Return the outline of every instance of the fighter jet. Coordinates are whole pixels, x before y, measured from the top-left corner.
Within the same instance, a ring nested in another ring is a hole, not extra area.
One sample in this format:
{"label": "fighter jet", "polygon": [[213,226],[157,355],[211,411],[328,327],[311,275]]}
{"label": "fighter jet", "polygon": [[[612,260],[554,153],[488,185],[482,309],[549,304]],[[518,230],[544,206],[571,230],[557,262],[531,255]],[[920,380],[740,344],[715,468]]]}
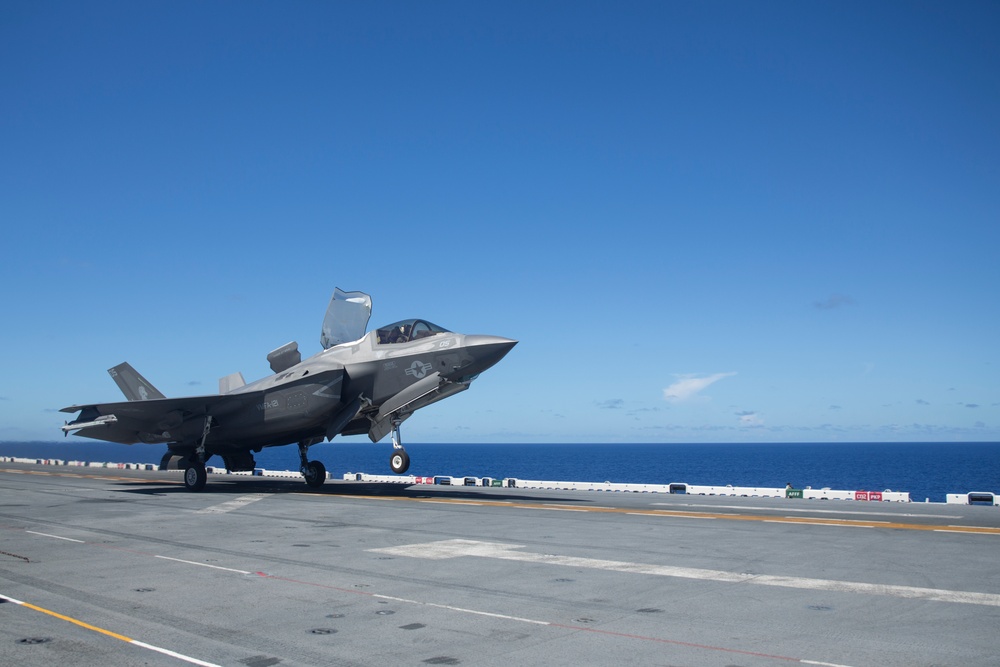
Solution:
{"label": "fighter jet", "polygon": [[417,410],[468,389],[473,380],[504,357],[518,341],[496,336],[458,334],[421,319],[408,319],[365,333],[371,312],[371,297],[363,292],[345,292],[336,288],[320,331],[322,351],[302,361],[296,341],[282,346],[266,355],[274,374],[247,385],[240,372],[219,379],[219,394],[168,399],[126,362],[108,371],[128,400],[124,402],[76,405],[61,410],[80,415],[62,427],[64,433],[124,444],[167,444],[160,468],[183,468],[186,489],[200,491],[206,484],[206,460],[218,454],[229,471],[252,471],[256,464],[253,455],[265,447],[298,444],[304,482],[313,488],[322,485],[328,475],[322,462],[308,460],[309,447],[339,435],[367,434],[373,443],[392,433],[391,469],[400,475],[409,468],[409,457],[401,443],[400,424]]}

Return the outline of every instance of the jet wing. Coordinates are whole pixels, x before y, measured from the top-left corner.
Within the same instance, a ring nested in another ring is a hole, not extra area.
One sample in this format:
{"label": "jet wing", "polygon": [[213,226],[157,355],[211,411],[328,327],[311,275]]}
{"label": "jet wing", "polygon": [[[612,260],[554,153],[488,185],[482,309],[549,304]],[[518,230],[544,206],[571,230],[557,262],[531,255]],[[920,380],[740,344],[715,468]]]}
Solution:
{"label": "jet wing", "polygon": [[249,392],[244,394],[222,395],[210,395],[69,406],[60,411],[70,413],[81,412],[76,419],[62,427],[65,434],[76,430],[76,435],[124,444],[170,442],[199,436],[202,432],[205,417],[222,418],[260,399],[260,392]]}

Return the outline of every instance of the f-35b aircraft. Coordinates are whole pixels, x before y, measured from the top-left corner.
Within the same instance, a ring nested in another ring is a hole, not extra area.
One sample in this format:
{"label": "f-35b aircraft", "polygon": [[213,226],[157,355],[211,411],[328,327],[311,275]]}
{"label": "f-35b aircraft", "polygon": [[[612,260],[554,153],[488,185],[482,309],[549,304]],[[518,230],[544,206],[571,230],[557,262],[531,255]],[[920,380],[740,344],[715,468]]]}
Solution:
{"label": "f-35b aircraft", "polygon": [[219,454],[229,471],[249,471],[255,468],[253,453],[267,447],[298,443],[304,482],[316,488],[326,480],[326,469],[320,461],[308,461],[308,447],[339,435],[367,434],[374,443],[392,433],[391,469],[400,475],[409,468],[409,458],[400,441],[400,424],[416,410],[468,389],[473,379],[504,357],[518,341],[495,336],[455,334],[423,319],[404,320],[364,334],[372,311],[370,295],[336,289],[324,319],[320,341],[324,350],[302,362],[297,343],[291,342],[266,355],[274,375],[246,384],[240,372],[219,380],[219,394],[168,399],[126,362],[108,370],[128,402],[76,405],[61,410],[80,415],[62,427],[64,433],[124,444],[144,443],[168,445],[160,468],[176,466],[185,470],[184,483],[189,490],[200,491],[206,484],[206,460]]}

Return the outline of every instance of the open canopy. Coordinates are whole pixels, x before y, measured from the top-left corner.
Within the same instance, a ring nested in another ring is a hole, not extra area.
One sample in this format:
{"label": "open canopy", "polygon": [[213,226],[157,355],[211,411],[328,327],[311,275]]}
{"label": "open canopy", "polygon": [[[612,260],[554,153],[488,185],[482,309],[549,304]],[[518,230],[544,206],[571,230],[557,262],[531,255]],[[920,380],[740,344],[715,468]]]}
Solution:
{"label": "open canopy", "polygon": [[336,287],[323,322],[321,334],[321,344],[324,350],[336,345],[357,340],[364,336],[371,313],[372,304],[370,296],[362,292],[345,292]]}

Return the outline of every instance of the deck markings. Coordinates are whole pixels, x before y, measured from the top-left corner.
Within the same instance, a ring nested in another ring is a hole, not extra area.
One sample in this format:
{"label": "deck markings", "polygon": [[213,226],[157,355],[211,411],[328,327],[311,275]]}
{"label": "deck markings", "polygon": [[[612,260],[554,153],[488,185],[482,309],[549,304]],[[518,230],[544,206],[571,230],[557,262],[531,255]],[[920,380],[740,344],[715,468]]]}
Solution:
{"label": "deck markings", "polygon": [[247,575],[251,574],[251,572],[237,569],[218,566],[204,563],[165,556],[153,554],[155,558],[203,567]]}
{"label": "deck markings", "polygon": [[167,649],[146,643],[112,631],[85,622],[77,619],[36,605],[0,594],[0,599],[73,624],[88,630],[149,650],[189,663],[205,667],[221,667],[213,663],[208,662]]}
{"label": "deck markings", "polygon": [[25,529],[25,532],[36,535],[77,543],[86,543],[82,540],[65,537],[43,533],[29,530]]}
{"label": "deck markings", "polygon": [[[1000,527],[956,527],[938,525],[844,519],[842,523],[821,523],[798,517],[785,517],[685,510],[663,510],[655,509],[645,512],[632,509],[588,505],[579,509],[585,512],[600,512],[638,515],[692,518],[713,518],[742,521],[803,523],[809,525],[851,525],[902,530],[912,530],[945,533],[987,535],[1000,536]],[[182,482],[165,479],[148,479],[110,475],[67,473],[0,468],[0,472],[56,476],[79,477],[141,483],[178,485]],[[883,512],[817,509],[807,508],[780,508],[780,511],[831,514],[855,514],[948,519],[960,517],[954,515],[940,515],[907,513],[895,514]],[[428,497],[386,496],[343,494],[331,495],[300,490],[297,494],[328,498],[412,502],[428,501]],[[540,503],[483,500],[475,503],[482,506],[559,511],[559,508]],[[779,508],[758,506],[740,506],[687,503],[683,506],[734,509],[775,510]],[[474,504],[460,499],[439,498],[436,504]],[[231,511],[223,508],[219,510],[204,508],[201,513],[211,513]],[[673,504],[663,503],[651,503],[651,505],[667,506]],[[255,494],[263,497],[271,494]]]}
{"label": "deck markings", "polygon": [[[821,521],[823,520],[800,520],[795,522],[802,525],[831,526],[851,527],[860,528],[873,528],[877,526],[872,525],[845,523],[839,523],[835,520]],[[789,523],[787,521],[776,519],[764,519],[762,523]]]}
{"label": "deck markings", "polygon": [[203,508],[194,512],[198,514],[216,514],[227,513],[263,499],[272,495],[271,493],[257,493],[239,497],[219,504]]}
{"label": "deck markings", "polygon": [[652,516],[657,517],[678,518],[697,519],[714,520],[719,517],[708,515],[699,515],[695,514],[687,515],[670,515],[652,511],[641,512],[637,511],[630,511],[625,514],[636,516]]}
{"label": "deck markings", "polygon": [[373,598],[448,610],[458,612],[526,623],[541,625],[551,625],[550,622],[514,616],[459,607],[448,605],[426,602],[404,598],[379,594],[370,594]]}
{"label": "deck markings", "polygon": [[[349,594],[449,611],[457,613],[574,631],[587,634],[632,640],[652,642],[668,645],[739,655],[759,657],[791,663],[811,665],[819,667],[852,667],[843,664],[768,654],[736,648],[695,643],[675,639],[626,633],[592,626],[575,625],[498,613],[427,601],[418,600],[341,587],[313,581],[295,579],[261,571],[252,572],[127,549],[120,549],[139,556],[153,557],[178,563],[216,569],[246,576],[254,575],[271,580],[337,591]],[[193,664],[209,667],[220,667],[211,663],[127,637],[5,596],[0,596],[4,600],[17,603],[78,625],[96,632]],[[118,548],[76,540],[72,541],[100,548]],[[46,534],[39,534],[48,537],[60,538]]]}
{"label": "deck markings", "polygon": [[[687,510],[647,509],[636,508],[592,506],[571,507],[566,505],[555,506],[549,503],[498,501],[484,499],[475,502],[480,506],[549,511],[565,511],[572,508],[578,512],[609,513],[643,516],[713,519],[829,526],[848,526],[936,532],[969,533],[1000,536],[1000,527],[955,527],[944,525],[920,524],[873,520],[808,517],[742,514],[727,512],[711,512]],[[427,498],[415,498],[404,496],[356,496],[338,495],[334,497],[367,500],[391,500],[399,502],[429,502]],[[471,502],[463,499],[438,498],[433,501],[439,505],[463,505]]]}
{"label": "deck markings", "polygon": [[731,583],[739,583],[801,589],[864,594],[1000,607],[1000,595],[996,594],[905,586],[772,575],[761,575],[704,569],[533,553],[520,551],[525,546],[459,539],[375,549],[369,551],[391,555],[436,560],[442,560],[464,556],[602,570],[635,574],[662,576]]}
{"label": "deck markings", "polygon": [[135,483],[179,485],[184,482],[165,479],[145,479],[141,477],[133,477],[105,474],[87,474],[72,472],[62,472],[40,471],[24,470],[5,468],[0,468],[0,472],[14,474],[21,474],[45,476],[57,477],[78,478],[119,481]]}
{"label": "deck markings", "polygon": [[466,506],[481,506],[481,503],[468,501],[458,501],[450,502],[446,500],[441,500],[423,499],[419,501],[423,503],[436,504],[452,504]]}
{"label": "deck markings", "polygon": [[650,503],[654,506],[673,507],[681,506],[686,507],[698,507],[722,509],[758,510],[803,513],[839,514],[852,515],[881,516],[898,516],[918,518],[933,518],[944,519],[961,518],[961,515],[954,515],[919,513],[898,513],[855,510],[837,510],[813,508],[794,508],[770,506],[732,505],[701,503]]}
{"label": "deck markings", "polygon": [[343,593],[402,603],[503,620],[561,629],[588,634],[625,639],[651,642],[694,649],[763,658],[791,663],[812,665],[820,667],[851,667],[850,665],[805,659],[734,648],[689,642],[675,639],[627,633],[590,626],[568,624],[484,611],[455,606],[333,586],[326,584],[295,579],[258,572],[257,575],[268,579],[338,591]]}

